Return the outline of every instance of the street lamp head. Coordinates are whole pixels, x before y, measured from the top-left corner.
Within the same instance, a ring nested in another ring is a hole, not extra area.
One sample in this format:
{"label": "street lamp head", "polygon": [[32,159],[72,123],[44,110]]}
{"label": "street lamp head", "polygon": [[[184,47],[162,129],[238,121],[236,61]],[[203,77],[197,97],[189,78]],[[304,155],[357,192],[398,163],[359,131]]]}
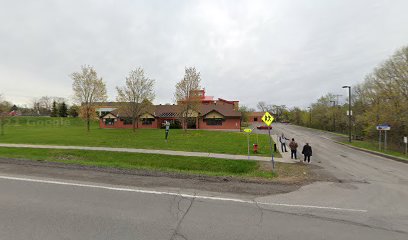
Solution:
{"label": "street lamp head", "polygon": [[352,88],[349,86],[344,86],[341,88]]}

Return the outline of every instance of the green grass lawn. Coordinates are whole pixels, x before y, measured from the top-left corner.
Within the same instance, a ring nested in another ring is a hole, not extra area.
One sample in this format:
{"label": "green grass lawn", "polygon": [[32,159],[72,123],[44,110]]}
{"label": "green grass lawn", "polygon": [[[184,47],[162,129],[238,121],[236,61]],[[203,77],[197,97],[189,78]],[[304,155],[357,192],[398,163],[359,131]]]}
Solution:
{"label": "green grass lawn", "polygon": [[343,142],[346,144],[348,144],[357,147],[374,151],[383,153],[394,156],[399,157],[408,161],[408,156],[403,153],[395,151],[390,150],[384,151],[379,151],[378,147],[378,143],[366,141],[352,141],[351,143],[347,142]]}
{"label": "green grass lawn", "polygon": [[276,172],[260,169],[260,162],[252,161],[218,159],[212,158],[175,156],[151,154],[112,152],[98,151],[72,150],[39,149],[21,148],[6,148],[0,147],[0,156],[10,158],[20,159],[39,160],[72,164],[76,164],[90,166],[107,167],[123,169],[138,169],[195,174],[199,174],[211,176],[234,176],[254,178],[262,178],[271,179],[277,177]]}
{"label": "green grass lawn", "polygon": [[[5,127],[5,135],[0,136],[0,143],[18,143],[37,144],[60,145],[85,146],[138,148],[143,149],[163,149],[185,151],[205,152],[247,155],[247,138],[245,133],[197,130],[190,130],[186,132],[179,129],[170,129],[169,140],[166,144],[164,137],[164,130],[160,129],[139,129],[134,132],[130,129],[100,129],[97,121],[93,122],[91,131],[88,133],[85,128],[85,124],[81,119],[65,118],[33,117],[13,117]],[[270,156],[268,135],[258,135],[259,152],[258,155]],[[256,135],[251,135],[250,141],[252,150],[252,144],[256,142]],[[279,153],[275,153],[276,157],[280,157]]]}

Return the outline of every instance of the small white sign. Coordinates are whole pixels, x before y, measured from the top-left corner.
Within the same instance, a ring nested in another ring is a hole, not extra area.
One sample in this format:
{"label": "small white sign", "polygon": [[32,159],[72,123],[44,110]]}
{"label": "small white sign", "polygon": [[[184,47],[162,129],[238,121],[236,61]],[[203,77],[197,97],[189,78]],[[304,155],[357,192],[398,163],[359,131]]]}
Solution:
{"label": "small white sign", "polygon": [[[349,116],[350,115],[348,109],[347,112],[347,116]],[[351,110],[351,115],[352,117],[353,113]]]}
{"label": "small white sign", "polygon": [[408,143],[408,137],[404,137],[404,143]]}
{"label": "small white sign", "polygon": [[377,128],[377,130],[389,131],[391,128],[389,125],[379,125],[375,128]]}

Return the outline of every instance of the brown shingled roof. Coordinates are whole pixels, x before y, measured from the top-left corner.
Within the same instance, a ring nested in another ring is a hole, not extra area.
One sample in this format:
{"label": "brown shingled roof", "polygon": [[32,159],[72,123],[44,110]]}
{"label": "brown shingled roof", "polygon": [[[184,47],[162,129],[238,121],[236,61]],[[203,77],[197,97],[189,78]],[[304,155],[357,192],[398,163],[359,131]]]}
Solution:
{"label": "brown shingled roof", "polygon": [[[213,111],[215,111],[226,117],[241,117],[241,112],[234,110],[231,106],[225,105],[216,105],[213,104],[209,105],[201,105],[199,108],[199,112],[202,117]],[[176,105],[155,105],[146,111],[156,117],[163,118],[174,118],[180,116],[180,106]],[[126,112],[119,109],[116,109],[111,112],[113,115],[121,117],[130,117]]]}
{"label": "brown shingled roof", "polygon": [[202,105],[200,108],[200,112],[201,116],[204,116],[213,111],[216,111],[226,117],[241,117],[241,112],[237,111],[234,110],[231,106],[225,105]]}

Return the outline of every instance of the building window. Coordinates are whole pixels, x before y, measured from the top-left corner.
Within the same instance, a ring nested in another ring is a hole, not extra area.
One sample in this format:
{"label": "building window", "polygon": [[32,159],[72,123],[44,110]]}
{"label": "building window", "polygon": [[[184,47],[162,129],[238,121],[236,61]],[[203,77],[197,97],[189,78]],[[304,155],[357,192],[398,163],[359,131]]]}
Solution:
{"label": "building window", "polygon": [[133,122],[132,118],[123,118],[122,120],[124,125],[132,125],[133,123]]}
{"label": "building window", "polygon": [[256,116],[254,119],[254,122],[257,122],[258,120],[258,118]]}
{"label": "building window", "polygon": [[152,125],[152,122],[155,120],[151,118],[144,118],[146,119],[141,119],[142,123],[142,125]]}
{"label": "building window", "polygon": [[223,119],[207,119],[206,121],[207,125],[213,126],[218,125],[218,126],[222,125],[222,123]]}
{"label": "building window", "polygon": [[105,119],[105,125],[110,125],[108,126],[114,125],[115,119],[111,118],[107,118],[109,119]]}

